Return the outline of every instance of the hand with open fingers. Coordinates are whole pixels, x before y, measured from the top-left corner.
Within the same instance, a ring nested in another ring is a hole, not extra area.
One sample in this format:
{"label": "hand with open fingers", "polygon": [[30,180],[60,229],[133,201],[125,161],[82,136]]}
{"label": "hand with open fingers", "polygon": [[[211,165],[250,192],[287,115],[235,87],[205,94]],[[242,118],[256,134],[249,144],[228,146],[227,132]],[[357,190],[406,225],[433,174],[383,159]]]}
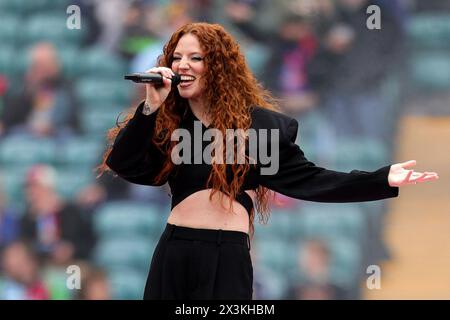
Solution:
{"label": "hand with open fingers", "polygon": [[398,187],[406,185],[415,184],[428,181],[436,180],[439,178],[437,172],[417,172],[410,168],[417,164],[415,160],[410,160],[405,162],[392,165],[389,172],[388,177],[388,182],[390,186],[394,187]]}

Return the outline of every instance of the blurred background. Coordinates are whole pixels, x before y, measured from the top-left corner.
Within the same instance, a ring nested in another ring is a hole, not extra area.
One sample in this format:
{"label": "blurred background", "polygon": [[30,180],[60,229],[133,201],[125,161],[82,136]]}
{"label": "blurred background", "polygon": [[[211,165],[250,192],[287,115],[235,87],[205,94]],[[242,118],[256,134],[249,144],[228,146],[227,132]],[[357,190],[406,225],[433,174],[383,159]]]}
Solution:
{"label": "blurred background", "polygon": [[[441,179],[436,182],[401,189],[399,199],[351,204],[321,204],[295,200],[279,195],[268,225],[255,224],[256,232],[252,247],[255,299],[450,299],[450,218],[449,175],[450,151],[450,2],[437,0],[231,0],[149,0],[145,1],[115,0],[0,0],[0,299],[141,299],[153,250],[166,222],[171,207],[168,186],[152,187],[133,185],[107,174],[98,179],[94,171],[106,146],[105,134],[127,110],[143,98],[144,86],[123,81],[126,72],[141,72],[153,66],[172,32],[189,21],[218,22],[238,38],[250,67],[261,83],[280,98],[283,112],[298,119],[300,126],[297,142],[310,160],[321,166],[347,172],[354,169],[371,171],[392,163],[414,159],[418,161],[417,170],[438,172]],[[366,7],[375,3],[381,10],[381,30],[368,30]],[[81,289],[69,290],[66,284],[69,264],[81,268]],[[81,29],[69,29],[66,24],[75,11],[65,12],[70,4],[80,7]],[[373,283],[373,265],[381,269],[380,287],[366,286]]]}

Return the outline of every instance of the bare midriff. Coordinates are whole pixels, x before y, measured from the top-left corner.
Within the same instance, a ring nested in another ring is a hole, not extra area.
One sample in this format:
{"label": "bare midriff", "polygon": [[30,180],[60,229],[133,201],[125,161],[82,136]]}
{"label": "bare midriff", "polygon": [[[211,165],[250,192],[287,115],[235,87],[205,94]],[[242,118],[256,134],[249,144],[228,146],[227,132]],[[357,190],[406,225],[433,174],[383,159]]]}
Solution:
{"label": "bare midriff", "polygon": [[[206,189],[193,193],[184,199],[172,209],[167,222],[174,225],[195,228],[206,229],[239,231],[249,233],[249,214],[243,205],[236,201],[233,201],[232,211],[228,211],[230,200],[229,196],[223,195],[222,205],[219,196],[219,192],[215,193],[211,200],[209,200],[211,189]],[[254,191],[248,189],[247,194],[254,200],[256,195]]]}

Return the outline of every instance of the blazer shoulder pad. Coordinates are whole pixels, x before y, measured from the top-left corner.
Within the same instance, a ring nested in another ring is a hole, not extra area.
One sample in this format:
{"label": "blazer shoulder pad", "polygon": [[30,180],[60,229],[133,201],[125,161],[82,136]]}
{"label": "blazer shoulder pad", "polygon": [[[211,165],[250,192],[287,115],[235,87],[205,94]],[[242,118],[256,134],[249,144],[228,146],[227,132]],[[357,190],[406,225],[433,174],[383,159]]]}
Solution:
{"label": "blazer shoulder pad", "polygon": [[294,118],[280,112],[268,109],[258,106],[253,106],[251,110],[252,123],[251,127],[256,130],[261,129],[280,129],[280,138],[284,141],[295,141],[297,135],[298,125],[298,121]]}

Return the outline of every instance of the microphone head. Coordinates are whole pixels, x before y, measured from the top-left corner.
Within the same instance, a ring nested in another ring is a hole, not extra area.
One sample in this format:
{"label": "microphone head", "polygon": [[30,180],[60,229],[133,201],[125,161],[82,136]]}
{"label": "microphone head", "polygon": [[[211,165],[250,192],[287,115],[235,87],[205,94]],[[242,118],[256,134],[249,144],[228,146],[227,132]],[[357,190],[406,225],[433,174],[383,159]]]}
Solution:
{"label": "microphone head", "polygon": [[177,86],[181,81],[181,77],[178,73],[174,72],[174,77],[173,75],[171,79],[172,81],[172,86]]}

